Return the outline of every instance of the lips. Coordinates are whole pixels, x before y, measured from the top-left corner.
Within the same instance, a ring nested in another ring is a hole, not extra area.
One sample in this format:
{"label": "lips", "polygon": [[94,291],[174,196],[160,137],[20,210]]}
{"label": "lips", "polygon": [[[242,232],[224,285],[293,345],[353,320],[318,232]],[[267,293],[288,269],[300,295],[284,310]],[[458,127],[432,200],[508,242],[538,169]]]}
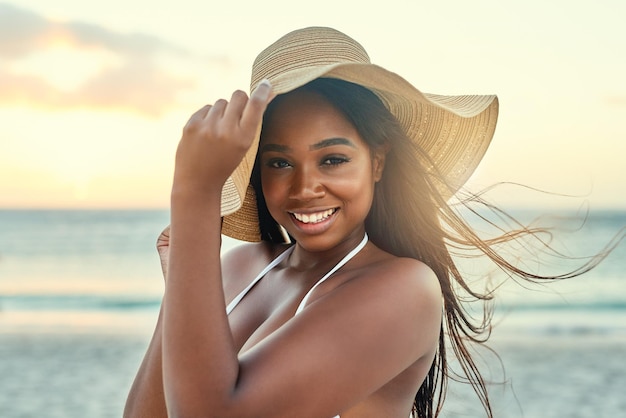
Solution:
{"label": "lips", "polygon": [[297,220],[302,223],[307,224],[313,224],[322,222],[332,216],[337,210],[337,207],[332,209],[328,209],[323,211],[310,213],[305,213],[291,212],[292,216]]}

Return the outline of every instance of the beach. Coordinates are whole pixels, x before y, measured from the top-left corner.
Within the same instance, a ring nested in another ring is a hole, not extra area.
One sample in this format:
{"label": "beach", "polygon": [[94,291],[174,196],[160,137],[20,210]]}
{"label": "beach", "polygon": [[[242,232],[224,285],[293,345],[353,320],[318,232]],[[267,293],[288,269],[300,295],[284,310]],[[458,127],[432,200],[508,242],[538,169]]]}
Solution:
{"label": "beach", "polygon": [[[497,337],[497,330],[491,345],[500,358],[492,354],[486,355],[489,365],[483,365],[482,370],[491,370],[485,374],[488,380],[491,375],[490,397],[495,417],[507,418],[518,417],[557,418],[569,417],[590,418],[626,416],[626,400],[622,394],[626,383],[626,365],[623,360],[626,353],[626,338],[606,338],[600,335],[566,335],[555,337]],[[452,384],[444,409],[444,417],[484,417],[485,413],[481,410],[477,400],[467,387]]]}
{"label": "beach", "polygon": [[[40,417],[59,418],[104,418],[121,416],[126,396],[149,341],[158,313],[163,284],[154,244],[156,237],[167,221],[167,211],[77,212],[0,211],[0,361],[0,416],[4,418]],[[581,277],[533,290],[514,285],[504,287],[496,309],[495,327],[490,343],[498,355],[481,349],[476,357],[488,383],[495,417],[626,417],[626,399],[623,395],[626,378],[626,250],[622,243],[597,269]],[[451,382],[441,417],[485,417],[480,403],[468,386]],[[585,233],[579,248],[598,250],[626,221],[626,213],[608,213],[588,223],[593,233]]]}
{"label": "beach", "polygon": [[8,418],[45,417],[49,418],[108,417],[121,417],[125,398],[146,346],[144,336],[123,334],[20,333],[16,334],[4,334],[0,336],[0,373],[2,380],[0,394],[1,416]]}
{"label": "beach", "polygon": [[[50,418],[112,418],[121,416],[126,396],[149,340],[149,334],[108,333],[5,333],[0,336],[1,416],[8,418],[45,417]],[[506,374],[504,383],[497,358],[488,356],[494,382],[490,385],[491,399],[496,417],[534,417],[551,418],[574,417],[618,417],[626,415],[626,399],[623,395],[623,389],[626,385],[626,338],[606,338],[601,335],[569,335],[549,338],[494,338],[493,345],[500,357]],[[452,383],[444,408],[443,417],[485,417],[478,401],[468,387]]]}

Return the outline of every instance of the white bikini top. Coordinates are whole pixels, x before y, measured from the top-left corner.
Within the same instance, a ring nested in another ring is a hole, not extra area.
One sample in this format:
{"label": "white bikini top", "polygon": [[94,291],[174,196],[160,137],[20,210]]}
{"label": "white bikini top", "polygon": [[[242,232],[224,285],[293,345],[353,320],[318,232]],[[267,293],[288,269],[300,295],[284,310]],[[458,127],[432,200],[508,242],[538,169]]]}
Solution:
{"label": "white bikini top", "polygon": [[[245,296],[267,273],[284,260],[292,253],[295,246],[292,246],[275,258],[266,268],[262,270],[252,282],[239,294],[229,303],[226,309],[227,315],[231,313],[232,311]],[[334,273],[349,261],[364,248],[368,240],[367,234],[365,234],[361,242],[341,260],[308,291],[299,305],[296,311],[296,315],[303,310],[311,294],[319,285],[325,281]],[[338,415],[332,418],[340,418],[340,416]]]}
{"label": "white bikini top", "polygon": [[[286,250],[273,260],[266,268],[262,270],[254,280],[239,294],[229,303],[226,309],[227,314],[230,314],[232,311],[245,296],[267,273],[284,260],[292,253],[295,246],[292,246]],[[299,305],[296,311],[296,315],[303,310],[310,296],[315,289],[349,261],[364,248],[368,240],[367,234],[365,234],[361,242],[341,260],[308,291]]]}

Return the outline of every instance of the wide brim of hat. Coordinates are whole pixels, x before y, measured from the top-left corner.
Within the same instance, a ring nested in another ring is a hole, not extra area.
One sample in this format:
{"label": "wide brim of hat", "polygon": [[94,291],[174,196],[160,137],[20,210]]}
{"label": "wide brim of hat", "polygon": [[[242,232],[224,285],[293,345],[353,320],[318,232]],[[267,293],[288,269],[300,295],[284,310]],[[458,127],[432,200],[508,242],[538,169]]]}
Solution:
{"label": "wide brim of hat", "polygon": [[[329,65],[293,69],[270,79],[273,91],[277,95],[288,93],[320,77],[336,78],[358,84],[373,91],[395,116],[409,137],[419,145],[430,157],[437,170],[446,180],[446,186],[440,189],[445,198],[451,197],[468,179],[475,170],[485,153],[494,134],[498,113],[498,101],[496,95],[474,95],[448,96],[423,93],[402,77],[375,64],[355,63],[338,63]],[[235,239],[254,242],[261,239],[254,189],[249,183],[259,143],[259,134],[237,168],[225,183],[222,193],[221,213],[223,217],[222,233]],[[256,86],[262,80],[252,80],[251,86]]]}

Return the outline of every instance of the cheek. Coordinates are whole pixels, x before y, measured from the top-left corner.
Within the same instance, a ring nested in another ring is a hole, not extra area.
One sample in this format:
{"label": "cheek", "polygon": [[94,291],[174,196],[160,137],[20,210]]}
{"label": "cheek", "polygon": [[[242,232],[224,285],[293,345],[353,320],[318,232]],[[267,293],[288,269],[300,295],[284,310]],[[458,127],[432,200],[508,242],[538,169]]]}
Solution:
{"label": "cheek", "polygon": [[334,183],[337,188],[337,194],[343,194],[346,199],[363,204],[371,201],[374,189],[375,181],[372,175],[371,167],[365,165],[349,172],[345,172],[340,175],[338,175]]}

